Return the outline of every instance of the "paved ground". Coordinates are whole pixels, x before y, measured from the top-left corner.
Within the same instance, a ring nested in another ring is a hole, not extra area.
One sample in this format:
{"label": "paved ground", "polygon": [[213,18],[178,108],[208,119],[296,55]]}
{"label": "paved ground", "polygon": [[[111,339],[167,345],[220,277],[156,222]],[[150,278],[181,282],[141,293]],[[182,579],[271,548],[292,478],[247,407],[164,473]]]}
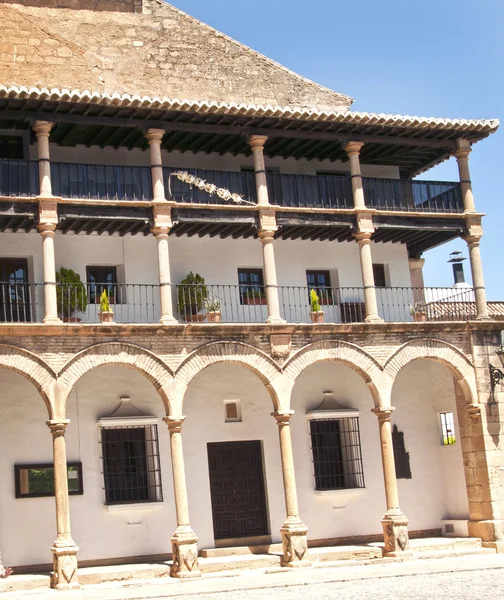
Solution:
{"label": "paved ground", "polygon": [[309,569],[278,573],[250,572],[228,577],[209,577],[196,581],[156,580],[96,586],[73,592],[59,592],[43,590],[21,593],[2,593],[0,599],[41,600],[154,600],[183,596],[189,598],[197,596],[197,600],[299,600],[397,600],[470,600],[484,598],[490,600],[504,600],[504,555],[487,555],[431,560],[417,560],[400,563],[378,565]]}

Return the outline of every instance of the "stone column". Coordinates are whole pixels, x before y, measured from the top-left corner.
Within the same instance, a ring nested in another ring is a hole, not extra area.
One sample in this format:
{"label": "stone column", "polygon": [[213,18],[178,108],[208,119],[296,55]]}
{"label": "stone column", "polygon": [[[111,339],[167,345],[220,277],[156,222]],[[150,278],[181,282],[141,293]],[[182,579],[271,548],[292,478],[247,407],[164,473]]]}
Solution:
{"label": "stone column", "polygon": [[269,202],[264,155],[264,146],[267,140],[267,136],[255,135],[250,137],[249,141],[253,154],[255,175],[257,195],[258,206],[269,206]]}
{"label": "stone column", "polygon": [[58,316],[56,278],[54,243],[55,230],[58,222],[57,205],[56,201],[39,199],[39,221],[38,230],[42,237],[42,246],[44,277],[44,295],[45,315],[43,320],[44,324],[62,324]]}
{"label": "stone column", "polygon": [[264,272],[264,279],[266,290],[266,295],[268,311],[267,323],[276,324],[281,324],[286,322],[280,317],[280,308],[274,252],[274,230],[264,230],[260,229],[259,235],[262,245]]}
{"label": "stone column", "polygon": [[163,170],[161,150],[161,142],[166,130],[160,129],[149,129],[145,135],[148,141],[150,150],[151,171],[153,192],[154,201],[166,201],[163,174]]}
{"label": "stone column", "polygon": [[367,232],[360,232],[355,235],[359,248],[360,260],[362,277],[364,289],[365,305],[366,315],[365,322],[372,323],[382,322],[383,321],[378,314],[376,291],[374,279],[372,258],[371,249],[371,233]]}
{"label": "stone column", "polygon": [[167,423],[170,435],[171,455],[177,523],[176,531],[172,537],[173,560],[171,570],[171,576],[179,578],[192,578],[201,576],[198,561],[198,538],[190,526],[187,493],[181,431],[185,417],[167,417],[163,420]]}
{"label": "stone column", "polygon": [[471,145],[469,141],[464,139],[459,139],[457,142],[457,148],[455,155],[458,165],[462,196],[465,212],[475,213],[475,207],[469,168],[468,161],[468,157],[471,151]]}
{"label": "stone column", "polygon": [[54,472],[54,479],[56,514],[57,536],[52,548],[53,558],[53,571],[51,575],[51,587],[62,590],[79,588],[77,557],[78,548],[72,538],[70,524],[67,465],[65,435],[66,428],[69,422],[67,419],[57,421],[48,421],[47,424],[51,432],[53,440]]}
{"label": "stone column", "polygon": [[361,172],[360,160],[359,156],[364,143],[360,142],[349,142],[343,147],[349,158],[350,169],[352,181],[352,186],[354,206],[357,209],[361,209],[366,208],[364,196]]}
{"label": "stone column", "polygon": [[295,476],[290,427],[290,421],[293,411],[287,412],[275,412],[271,415],[276,419],[279,429],[280,444],[286,513],[286,520],[281,529],[283,548],[282,566],[292,568],[306,566],[310,564],[308,560],[307,527],[301,520],[299,515]]}
{"label": "stone column", "polygon": [[423,268],[426,260],[419,258],[409,258],[409,266],[411,283],[413,290],[413,299],[414,303],[421,302],[425,302],[425,292],[424,287]]}
{"label": "stone column", "polygon": [[391,407],[387,409],[383,408],[371,409],[378,416],[380,437],[387,510],[382,520],[384,536],[384,552],[385,556],[401,557],[410,556],[408,530],[407,526],[409,521],[400,509],[399,504],[398,491],[393,448],[391,422],[391,414],[395,409]]}
{"label": "stone column", "polygon": [[153,227],[153,233],[157,241],[158,248],[158,259],[160,290],[160,299],[161,315],[160,322],[164,325],[172,325],[178,323],[173,314],[172,288],[171,283],[171,276],[169,254],[169,227]]}
{"label": "stone column", "polygon": [[39,178],[40,192],[40,197],[52,197],[52,191],[50,165],[49,136],[53,123],[45,121],[37,121],[32,125],[37,137],[38,157]]}
{"label": "stone column", "polygon": [[481,236],[474,235],[474,236],[469,235],[465,239],[468,245],[474,290],[476,306],[476,320],[484,320],[489,319],[489,317],[483,273],[480,249],[480,242]]}

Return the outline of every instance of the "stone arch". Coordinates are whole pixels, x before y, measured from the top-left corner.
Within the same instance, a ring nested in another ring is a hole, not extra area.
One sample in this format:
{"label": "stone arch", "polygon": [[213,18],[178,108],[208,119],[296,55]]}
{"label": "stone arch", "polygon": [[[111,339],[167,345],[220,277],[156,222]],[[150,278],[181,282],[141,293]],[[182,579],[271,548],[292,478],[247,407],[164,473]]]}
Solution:
{"label": "stone arch", "polygon": [[459,350],[454,346],[442,340],[431,338],[422,338],[405,343],[388,358],[384,367],[384,371],[394,381],[400,370],[410,362],[421,359],[434,360],[446,366],[452,373],[464,392],[467,404],[476,404],[478,398],[474,368],[470,360]]}
{"label": "stone arch", "polygon": [[336,340],[326,340],[312,343],[302,348],[288,360],[284,367],[284,373],[294,381],[308,367],[321,361],[334,361],[339,362],[349,367],[361,376],[369,389],[376,407],[382,406],[381,381],[383,374],[381,365],[370,355],[357,345],[347,342]]}
{"label": "stone arch", "polygon": [[186,389],[194,377],[202,371],[212,365],[222,363],[233,363],[243,366],[256,375],[266,387],[271,397],[275,410],[279,408],[279,399],[272,383],[281,375],[281,369],[268,355],[254,347],[242,342],[223,341],[209,343],[195,350],[183,361],[176,371],[175,378],[178,383]]}
{"label": "stone arch", "polygon": [[52,395],[50,392],[56,380],[56,375],[52,368],[42,359],[36,355],[24,349],[9,345],[0,345],[0,368],[5,368],[21,375],[30,381],[36,388],[44,401],[49,414],[49,419],[53,418],[54,409],[51,400]]}
{"label": "stone arch", "polygon": [[99,366],[122,366],[136,370],[146,377],[155,387],[162,399],[168,415],[170,408],[170,401],[166,392],[173,380],[173,373],[169,366],[153,353],[137,345],[118,342],[108,342],[94,345],[87,348],[77,354],[71,359],[66,364],[58,373],[58,381],[71,390],[77,381],[86,373]]}

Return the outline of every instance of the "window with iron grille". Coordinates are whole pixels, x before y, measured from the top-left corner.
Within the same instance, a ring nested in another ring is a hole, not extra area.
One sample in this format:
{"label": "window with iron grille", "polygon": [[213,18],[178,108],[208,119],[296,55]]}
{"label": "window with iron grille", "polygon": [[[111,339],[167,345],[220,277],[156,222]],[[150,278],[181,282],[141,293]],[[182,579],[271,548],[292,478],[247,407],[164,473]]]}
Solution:
{"label": "window with iron grille", "polygon": [[101,438],[103,473],[106,505],[162,502],[162,490],[157,425],[151,425],[119,426],[101,427]]}
{"label": "window with iron grille", "polygon": [[399,431],[397,425],[393,425],[392,437],[396,475],[396,479],[412,479],[409,453],[406,451],[404,437],[404,433]]}
{"label": "window with iron grille", "polygon": [[321,305],[330,305],[334,304],[330,278],[330,274],[328,270],[306,270],[307,283],[309,290],[315,289]]}
{"label": "window with iron grille", "polygon": [[319,491],[345,489],[365,488],[362,458],[359,424],[359,417],[331,418],[326,419],[317,417],[309,420],[315,480],[315,489]]}
{"label": "window with iron grille", "polygon": [[110,304],[120,303],[117,272],[117,267],[93,266],[87,266],[86,271],[89,301],[92,304],[98,304],[103,290],[106,290]]}
{"label": "window with iron grille", "polygon": [[387,287],[386,269],[384,264],[372,264],[374,280],[375,287]]}
{"label": "window with iron grille", "polygon": [[441,445],[452,445],[456,443],[455,426],[453,412],[444,412],[440,414],[441,438]]}
{"label": "window with iron grille", "polygon": [[238,269],[238,276],[240,295],[240,302],[242,305],[255,304],[266,304],[266,295],[264,283],[263,273],[262,269]]}

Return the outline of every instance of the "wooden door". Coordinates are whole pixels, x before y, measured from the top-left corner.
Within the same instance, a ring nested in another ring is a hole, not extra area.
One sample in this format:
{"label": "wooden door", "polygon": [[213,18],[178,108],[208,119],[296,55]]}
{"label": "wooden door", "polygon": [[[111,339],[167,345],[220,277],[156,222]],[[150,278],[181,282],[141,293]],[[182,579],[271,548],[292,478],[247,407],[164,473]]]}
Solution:
{"label": "wooden door", "polygon": [[268,526],[262,458],[261,442],[257,441],[208,443],[208,453],[214,535],[216,540],[268,535],[269,531]]}

